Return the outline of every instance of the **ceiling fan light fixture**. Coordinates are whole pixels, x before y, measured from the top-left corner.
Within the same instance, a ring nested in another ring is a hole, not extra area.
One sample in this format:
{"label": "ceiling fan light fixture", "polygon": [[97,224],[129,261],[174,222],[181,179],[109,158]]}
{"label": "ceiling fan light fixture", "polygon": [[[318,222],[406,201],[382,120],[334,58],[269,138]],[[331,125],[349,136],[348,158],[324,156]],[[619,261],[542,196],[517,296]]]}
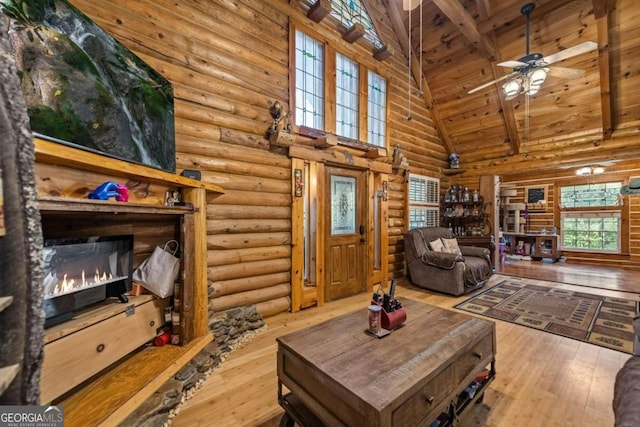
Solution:
{"label": "ceiling fan light fixture", "polygon": [[576,175],[579,176],[583,176],[596,175],[604,173],[605,169],[601,166],[586,166],[580,168],[576,170]]}
{"label": "ceiling fan light fixture", "polygon": [[531,86],[538,86],[538,87],[542,85],[546,79],[548,71],[548,68],[537,68],[527,73],[527,77],[529,80]]}
{"label": "ceiling fan light fixture", "polygon": [[529,83],[524,91],[525,94],[529,96],[532,96],[538,93],[538,92],[541,87],[541,85],[534,85]]}
{"label": "ceiling fan light fixture", "polygon": [[518,78],[509,80],[502,85],[503,92],[507,100],[511,100],[516,98],[520,93],[522,88],[522,84],[521,79]]}

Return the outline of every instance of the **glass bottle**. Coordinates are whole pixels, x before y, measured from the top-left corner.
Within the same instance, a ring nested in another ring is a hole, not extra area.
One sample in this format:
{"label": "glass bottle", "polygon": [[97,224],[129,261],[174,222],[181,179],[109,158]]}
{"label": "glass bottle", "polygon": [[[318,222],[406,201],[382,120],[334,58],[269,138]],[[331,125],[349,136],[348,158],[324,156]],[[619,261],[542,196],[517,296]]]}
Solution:
{"label": "glass bottle", "polygon": [[474,191],[473,189],[472,200],[475,204],[476,203],[479,201],[479,193],[477,189],[475,189]]}
{"label": "glass bottle", "polygon": [[470,195],[469,190],[466,186],[463,192],[462,199],[463,202],[469,202],[470,200]]}

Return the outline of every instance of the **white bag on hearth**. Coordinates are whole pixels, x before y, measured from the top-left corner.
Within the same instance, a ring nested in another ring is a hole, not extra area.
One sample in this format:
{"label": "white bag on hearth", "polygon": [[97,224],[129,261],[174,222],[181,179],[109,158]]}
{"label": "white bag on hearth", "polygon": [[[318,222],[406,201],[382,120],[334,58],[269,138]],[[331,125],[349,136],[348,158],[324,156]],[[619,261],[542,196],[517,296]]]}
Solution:
{"label": "white bag on hearth", "polygon": [[162,247],[157,245],[150,257],[141,263],[133,273],[132,279],[154,294],[162,298],[173,295],[174,289],[174,283],[178,276],[180,265],[180,258],[176,256],[179,246],[178,242],[174,240],[170,240]]}

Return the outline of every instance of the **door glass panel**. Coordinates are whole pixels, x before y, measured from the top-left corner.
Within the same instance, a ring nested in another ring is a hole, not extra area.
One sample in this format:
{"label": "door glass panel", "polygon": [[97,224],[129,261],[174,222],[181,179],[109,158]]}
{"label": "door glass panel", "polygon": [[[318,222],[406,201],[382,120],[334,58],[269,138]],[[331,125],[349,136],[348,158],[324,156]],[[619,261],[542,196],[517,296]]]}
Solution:
{"label": "door glass panel", "polygon": [[356,211],[355,207],[356,195],[356,179],[352,177],[339,176],[331,175],[331,231],[332,235],[351,234],[356,234]]}

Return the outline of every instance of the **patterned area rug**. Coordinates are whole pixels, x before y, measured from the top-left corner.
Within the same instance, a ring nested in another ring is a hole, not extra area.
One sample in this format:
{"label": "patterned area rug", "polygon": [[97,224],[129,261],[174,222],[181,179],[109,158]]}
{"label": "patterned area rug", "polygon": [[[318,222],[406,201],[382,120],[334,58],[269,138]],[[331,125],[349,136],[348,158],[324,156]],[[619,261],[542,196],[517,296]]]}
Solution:
{"label": "patterned area rug", "polygon": [[638,301],[620,298],[614,298],[533,284],[544,282],[518,278],[504,280],[454,307],[458,309],[526,326],[628,353],[633,353],[633,345],[634,337],[633,320],[639,309]]}

